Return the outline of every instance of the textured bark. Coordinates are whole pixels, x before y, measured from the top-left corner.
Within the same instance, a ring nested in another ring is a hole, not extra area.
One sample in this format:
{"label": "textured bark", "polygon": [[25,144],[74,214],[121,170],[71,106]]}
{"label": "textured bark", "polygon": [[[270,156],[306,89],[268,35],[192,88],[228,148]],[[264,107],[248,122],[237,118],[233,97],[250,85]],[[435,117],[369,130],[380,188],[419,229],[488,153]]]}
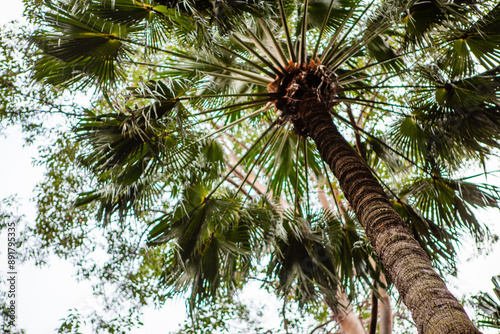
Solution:
{"label": "textured bark", "polygon": [[316,92],[302,95],[302,100],[294,105],[303,124],[307,125],[306,132],[315,142],[323,159],[330,167],[340,184],[341,188],[356,214],[381,262],[387,276],[395,284],[403,301],[410,311],[420,333],[431,334],[464,333],[480,333],[473,325],[461,305],[447,289],[445,283],[434,270],[428,257],[394,209],[380,184],[342,136],[332,121],[329,111],[330,107],[318,101]]}

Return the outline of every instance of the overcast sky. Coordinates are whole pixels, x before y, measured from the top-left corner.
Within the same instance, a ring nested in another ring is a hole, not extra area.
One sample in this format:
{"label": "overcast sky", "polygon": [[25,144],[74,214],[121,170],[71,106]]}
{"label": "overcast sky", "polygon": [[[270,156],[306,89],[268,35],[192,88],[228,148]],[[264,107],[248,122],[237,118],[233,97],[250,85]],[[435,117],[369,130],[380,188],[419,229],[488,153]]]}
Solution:
{"label": "overcast sky", "polygon": [[[28,265],[19,268],[18,298],[18,325],[27,330],[27,334],[43,334],[54,333],[54,329],[60,325],[60,319],[67,316],[69,309],[77,308],[81,310],[92,309],[95,305],[90,284],[86,283],[77,283],[72,276],[73,269],[71,265],[52,256],[50,267],[38,268]],[[44,170],[40,167],[34,167],[32,162],[37,153],[36,147],[23,147],[23,140],[19,128],[13,127],[8,132],[7,138],[0,137],[0,155],[2,159],[0,166],[0,199],[18,193],[22,206],[21,213],[26,215],[29,220],[33,220],[35,213],[34,205],[30,200],[34,186],[41,178]],[[458,278],[449,278],[449,287],[459,297],[468,294],[476,293],[481,290],[492,292],[491,276],[500,274],[500,244],[496,244],[489,256],[470,259],[472,247],[470,242],[464,242],[460,258]],[[140,330],[133,333],[157,333],[162,330],[174,329],[186,317],[182,302],[170,303],[163,310],[148,310],[143,320],[145,326]],[[0,26],[15,18],[21,18],[22,13],[21,0],[9,1],[4,0],[0,17]],[[498,211],[479,212],[479,218],[490,226],[495,233],[500,234],[500,215]],[[6,266],[6,236],[2,233],[0,243],[0,270],[4,275]],[[499,160],[488,163],[488,170],[500,170]],[[490,176],[487,181],[500,186],[499,177]]]}

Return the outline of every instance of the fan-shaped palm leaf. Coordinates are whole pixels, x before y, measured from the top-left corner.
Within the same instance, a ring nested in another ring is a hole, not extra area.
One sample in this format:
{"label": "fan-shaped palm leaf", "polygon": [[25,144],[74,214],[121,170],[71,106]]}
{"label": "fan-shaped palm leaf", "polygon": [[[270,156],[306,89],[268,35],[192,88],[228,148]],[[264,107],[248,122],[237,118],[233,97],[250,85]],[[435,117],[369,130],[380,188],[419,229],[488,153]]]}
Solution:
{"label": "fan-shaped palm leaf", "polygon": [[475,298],[476,300],[477,306],[481,312],[482,319],[479,320],[479,324],[484,327],[488,327],[500,329],[500,303],[496,300],[500,300],[500,276],[495,276],[491,278],[494,285],[494,295],[492,296],[488,293],[483,293]]}
{"label": "fan-shaped palm leaf", "polygon": [[[122,60],[128,56],[130,49],[122,41],[133,29],[123,26],[116,25],[89,13],[74,13],[71,6],[62,4],[55,5],[49,2],[47,6],[54,11],[47,13],[45,19],[51,30],[39,31],[32,39],[45,55],[37,66],[47,72],[55,71],[56,76],[52,76],[51,83],[56,84],[64,84],[66,80],[75,81],[75,76],[81,77],[82,72],[89,77],[82,83],[86,85],[92,83],[96,83],[102,87],[115,82],[123,76],[121,65]],[[71,67],[75,69],[74,74],[68,72]],[[58,66],[63,66],[64,70],[59,69]],[[40,79],[45,78],[39,74]]]}
{"label": "fan-shaped palm leaf", "polygon": [[208,298],[216,296],[220,287],[231,291],[247,278],[249,270],[256,260],[260,251],[265,245],[265,241],[271,237],[272,223],[275,218],[272,207],[265,203],[251,203],[245,208],[230,195],[223,195],[218,198],[214,197],[207,197],[209,188],[199,185],[189,187],[185,192],[182,200],[171,214],[162,217],[150,231],[149,238],[151,244],[162,244],[174,239],[176,243],[169,243],[173,248],[164,272],[164,282],[173,291],[183,292],[189,285],[191,289],[191,305],[193,309],[195,301],[206,302]]}

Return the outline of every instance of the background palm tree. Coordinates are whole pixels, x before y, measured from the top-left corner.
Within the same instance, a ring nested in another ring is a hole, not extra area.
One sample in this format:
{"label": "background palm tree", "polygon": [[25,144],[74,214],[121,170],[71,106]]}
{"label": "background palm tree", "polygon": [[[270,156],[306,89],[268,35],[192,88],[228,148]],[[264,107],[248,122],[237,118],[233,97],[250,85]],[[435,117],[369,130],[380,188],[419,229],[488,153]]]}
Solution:
{"label": "background palm tree", "polygon": [[[358,232],[350,237],[346,226],[326,214],[315,214],[310,194],[323,187],[333,193],[340,186],[372,243],[357,257],[355,274],[367,280],[376,271],[367,261],[371,245],[413,315],[420,332],[450,332],[464,325],[462,332],[475,332],[459,304],[451,296],[435,273],[424,279],[420,274],[432,272],[426,255],[452,264],[453,248],[450,243],[459,230],[469,230],[480,239],[485,233],[469,209],[474,206],[496,206],[496,189],[450,178],[464,159],[483,159],[498,142],[498,71],[495,4],[389,2],[379,6],[357,2],[278,2],[277,8],[252,3],[216,4],[214,8],[189,6],[189,2],[168,3],[116,1],[93,1],[85,5],[73,4],[47,5],[52,11],[46,14],[47,29],[33,38],[44,53],[35,67],[38,78],[52,84],[96,84],[105,90],[108,85],[118,84],[126,65],[150,67],[154,73],[149,82],[140,82],[125,100],[110,101],[110,107],[123,105],[122,113],[89,114],[76,130],[91,147],[83,161],[98,177],[100,188],[81,196],[79,204],[101,201],[100,216],[108,223],[115,211],[123,215],[160,197],[165,189],[172,191],[177,208],[159,219],[149,233],[150,243],[167,243],[180,250],[168,259],[165,282],[179,289],[192,285],[193,300],[215,294],[219,285],[238,286],[235,271],[248,272],[252,264],[251,255],[266,247],[265,236],[277,236],[269,273],[279,276],[282,288],[289,292],[293,284],[300,299],[310,300],[318,290],[335,300],[337,279],[345,283],[353,274],[351,246],[340,247],[342,240],[358,242]],[[446,297],[439,301],[458,314],[440,323],[431,319],[440,313],[422,301],[429,300],[409,278],[438,287]],[[270,206],[246,205],[260,177],[272,197],[294,204],[284,216]],[[166,26],[184,43],[197,43],[195,48],[165,48]],[[382,172],[379,178],[398,182],[400,191],[383,190],[369,168]],[[356,153],[331,121],[331,116],[353,132],[341,131],[355,142]],[[206,24],[221,17],[231,24],[214,28]],[[244,172],[234,190],[229,189],[239,169]],[[331,182],[324,162],[332,169],[339,183]],[[138,49],[148,50],[139,58],[132,54]],[[307,138],[312,137],[319,150],[319,156]],[[388,120],[394,124],[391,131],[380,119]],[[416,264],[414,268],[401,269],[400,264]],[[409,261],[400,261],[402,252]],[[409,223],[409,230],[399,216]],[[236,156],[234,161],[223,156]]]}
{"label": "background palm tree", "polygon": [[500,306],[497,300],[500,299],[500,276],[495,276],[491,278],[494,285],[493,291],[494,293],[493,297],[488,293],[483,293],[475,297],[474,305],[479,309],[482,319],[478,321],[478,324],[483,327],[500,328]]}

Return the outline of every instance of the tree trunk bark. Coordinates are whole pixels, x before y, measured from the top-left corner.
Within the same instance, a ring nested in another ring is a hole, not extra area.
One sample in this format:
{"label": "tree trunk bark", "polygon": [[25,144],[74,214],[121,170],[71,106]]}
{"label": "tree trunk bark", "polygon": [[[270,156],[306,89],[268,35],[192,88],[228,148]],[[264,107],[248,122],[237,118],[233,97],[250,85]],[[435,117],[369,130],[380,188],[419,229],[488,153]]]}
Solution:
{"label": "tree trunk bark", "polygon": [[472,324],[462,306],[448,290],[444,282],[432,267],[429,259],[399,215],[395,211],[383,189],[377,180],[348,143],[342,136],[333,122],[328,108],[317,99],[309,96],[298,102],[299,116],[307,127],[307,133],[314,140],[323,159],[327,163],[338,180],[341,188],[356,214],[381,262],[387,276],[395,285],[403,301],[410,311],[420,334],[480,333]]}
{"label": "tree trunk bark", "polygon": [[346,293],[339,289],[337,294],[338,302],[345,307],[342,309],[337,307],[326,298],[325,297],[325,302],[332,311],[335,320],[338,324],[342,332],[346,334],[367,334],[365,329],[358,316],[354,312],[352,306],[349,302]]}
{"label": "tree trunk bark", "polygon": [[390,303],[390,297],[384,289],[379,287],[378,291],[382,299],[383,303],[379,303],[380,312],[379,329],[379,334],[392,334],[393,322],[392,309]]}
{"label": "tree trunk bark", "polygon": [[[379,326],[379,330],[378,334],[392,334],[393,325],[393,321],[392,308],[390,304],[390,298],[386,290],[382,287],[378,287],[378,292],[381,298],[382,303],[379,303],[379,311],[380,317]],[[387,286],[387,281],[384,273],[380,273],[379,277],[384,286]],[[376,268],[376,264],[374,259],[370,257],[370,262],[373,267]]]}
{"label": "tree trunk bark", "polygon": [[372,307],[369,325],[369,334],[376,334],[378,318],[378,299],[376,294],[375,291],[372,291],[371,296],[372,302],[371,307]]}

